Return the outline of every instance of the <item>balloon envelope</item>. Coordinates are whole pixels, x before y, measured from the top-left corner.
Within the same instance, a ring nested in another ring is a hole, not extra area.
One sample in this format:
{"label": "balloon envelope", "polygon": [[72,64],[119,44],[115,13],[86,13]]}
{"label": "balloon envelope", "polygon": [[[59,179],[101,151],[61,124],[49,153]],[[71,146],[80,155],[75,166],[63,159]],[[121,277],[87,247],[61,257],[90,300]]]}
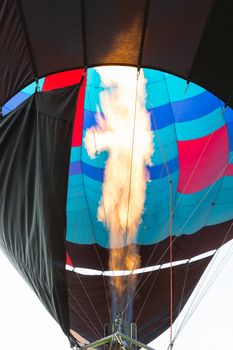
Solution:
{"label": "balloon envelope", "polygon": [[[104,88],[96,69],[89,69],[87,77],[82,83],[77,104],[73,93],[73,99],[67,99],[83,75],[83,71],[76,70],[53,75],[40,82],[42,91],[31,97],[6,116],[1,128],[1,147],[7,141],[9,149],[3,151],[12,153],[12,160],[19,172],[11,174],[17,178],[16,187],[10,185],[7,179],[1,186],[6,198],[18,198],[14,204],[3,202],[1,206],[2,215],[1,244],[50,312],[61,325],[67,335],[72,334],[78,341],[80,335],[91,342],[103,334],[103,325],[111,321],[112,315],[111,305],[110,278],[107,272],[109,255],[109,234],[104,224],[98,221],[97,214],[108,153],[101,153],[92,160],[86,151],[83,140],[88,129],[96,124],[96,111],[101,110],[100,95]],[[201,87],[170,74],[154,70],[145,69],[146,87],[146,107],[149,113],[154,147],[152,162],[148,167],[149,178],[147,182],[145,208],[135,241],[141,255],[141,269],[138,273],[137,289],[132,299],[133,307],[133,320],[138,324],[138,336],[141,341],[149,342],[170,326],[170,275],[169,224],[171,216],[170,199],[170,180],[172,184],[172,209],[173,259],[176,263],[173,268],[174,293],[173,298],[175,319],[187,300],[211,258],[213,251],[196,260],[197,255],[216,249],[232,237],[233,203],[229,194],[233,188],[231,158],[233,112],[229,107],[225,110],[222,101]],[[67,129],[65,141],[61,141],[62,134],[46,137],[46,143],[43,136],[55,132],[48,125],[42,134],[32,134],[24,128],[29,122],[22,112],[27,105],[32,114],[31,99],[36,98],[43,101],[45,112],[52,111],[56,116],[61,105],[65,113],[70,104],[70,119],[74,118],[73,127]],[[40,180],[36,181],[38,187],[47,191],[51,202],[45,204],[46,192],[39,196],[28,190],[37,187],[31,185],[35,175],[22,182],[30,168],[29,174],[40,173]],[[11,152],[10,132],[13,127],[20,135],[17,151],[21,148],[25,150],[20,157]],[[24,138],[28,139],[27,150],[35,149],[45,158],[42,165],[37,156],[36,167],[24,148]],[[60,157],[46,160],[52,146],[60,151]],[[2,174],[8,172],[9,164],[7,157],[2,163]],[[17,95],[6,108],[14,107],[20,102]],[[42,212],[33,227],[33,214]],[[49,188],[44,182],[47,175],[52,182]],[[12,249],[16,234],[18,238],[16,248]],[[34,86],[26,89],[29,94],[34,92]],[[22,207],[24,215],[31,224],[22,219]],[[8,207],[8,219],[3,215]],[[51,219],[51,223],[46,222],[47,214]],[[38,267],[46,265],[45,272]],[[16,225],[12,225],[13,212]],[[21,129],[27,134],[23,139]],[[53,282],[48,290],[48,280]],[[57,216],[64,219],[57,223]],[[28,269],[36,272],[29,274]],[[35,139],[39,145],[35,148]],[[59,170],[62,165],[64,173]],[[59,191],[64,195],[59,197]]]}
{"label": "balloon envelope", "polygon": [[[138,271],[138,281],[135,294],[129,304],[133,304],[132,317],[138,326],[138,338],[147,343],[169,326],[171,316],[170,243],[172,230],[173,280],[173,319],[180,312],[216,249],[232,237],[233,204],[232,199],[232,139],[233,53],[230,43],[233,29],[233,0],[197,0],[177,1],[173,4],[160,0],[83,1],[71,0],[65,5],[56,0],[36,2],[3,0],[0,15],[1,36],[0,41],[0,103],[6,116],[0,126],[0,199],[0,242],[3,249],[31,286],[70,339],[82,337],[92,341],[103,335],[104,324],[112,320],[110,288],[111,278],[108,271],[109,253],[109,234],[105,226],[97,218],[97,214],[108,155],[105,151],[93,159],[87,153],[83,141],[88,129],[96,125],[96,110],[101,110],[100,93],[104,88],[95,69],[89,69],[87,79],[82,69],[102,65],[118,65],[143,67],[147,83],[146,107],[150,116],[154,150],[151,164],[147,166],[148,178],[143,216],[134,242],[140,253],[142,270]],[[34,94],[35,86],[27,86],[37,80],[42,91]],[[196,260],[197,254],[212,252]],[[67,70],[61,74],[48,75]]]}

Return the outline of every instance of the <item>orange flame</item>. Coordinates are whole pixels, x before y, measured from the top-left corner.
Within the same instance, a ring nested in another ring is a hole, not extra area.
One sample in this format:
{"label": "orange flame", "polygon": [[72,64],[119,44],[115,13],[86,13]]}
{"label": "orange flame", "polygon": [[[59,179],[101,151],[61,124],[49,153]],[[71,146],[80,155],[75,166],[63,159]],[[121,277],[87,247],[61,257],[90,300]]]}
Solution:
{"label": "orange flame", "polygon": [[[97,126],[88,129],[84,141],[89,156],[94,157],[102,151],[108,151],[109,155],[105,168],[104,182],[102,189],[102,198],[98,210],[98,219],[106,225],[110,233],[110,244],[111,252],[108,266],[112,270],[133,270],[140,267],[140,257],[136,249],[135,240],[137,231],[144,209],[145,196],[147,176],[146,165],[150,164],[153,151],[153,138],[150,125],[150,118],[145,106],[146,90],[146,80],[142,71],[137,78],[137,72],[135,68],[123,67],[102,67],[97,69],[103,85],[107,88],[100,95],[101,106],[104,117],[98,112],[96,116]],[[116,276],[111,278],[118,300],[122,298],[123,293],[134,290],[135,285],[135,275],[129,276]]]}

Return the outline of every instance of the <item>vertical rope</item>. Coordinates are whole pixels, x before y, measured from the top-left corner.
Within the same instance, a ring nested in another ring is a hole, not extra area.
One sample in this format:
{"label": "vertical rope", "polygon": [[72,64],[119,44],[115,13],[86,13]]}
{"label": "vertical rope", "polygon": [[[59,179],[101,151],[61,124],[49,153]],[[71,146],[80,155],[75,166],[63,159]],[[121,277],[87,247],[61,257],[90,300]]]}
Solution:
{"label": "vertical rope", "polygon": [[139,77],[140,73],[140,69],[138,69],[137,74],[136,87],[135,98],[134,117],[133,124],[132,143],[131,153],[130,170],[129,184],[128,199],[127,215],[126,224],[126,230],[125,241],[125,245],[127,245],[127,237],[128,229],[129,217],[130,205],[131,187],[132,178],[133,162],[134,152],[135,134],[136,121],[137,107],[138,91]]}
{"label": "vertical rope", "polygon": [[169,247],[170,251],[170,349],[174,348],[173,347],[173,335],[172,331],[173,331],[172,327],[173,321],[173,269],[172,265],[173,257],[173,243],[172,228],[173,220],[172,199],[172,189],[173,189],[172,185],[172,181],[170,179],[170,249]]}
{"label": "vertical rope", "polygon": [[[137,69],[136,84],[135,96],[134,107],[134,117],[133,121],[132,142],[131,152],[130,169],[129,182],[128,199],[127,210],[126,225],[126,229],[125,233],[124,242],[125,248],[127,248],[128,244],[129,243],[131,246],[132,242],[128,242],[128,230],[129,221],[130,207],[131,187],[132,180],[133,162],[134,152],[135,134],[136,122],[137,110],[138,90],[139,78],[140,72],[140,68]],[[128,306],[130,309],[130,303],[131,305],[130,298],[130,294],[128,294],[126,305],[122,311],[122,315],[123,317],[126,312],[127,314]],[[130,282],[133,278],[132,274],[129,276],[125,275],[124,271],[123,277],[126,281],[128,277]],[[135,268],[136,260],[135,258],[133,269]],[[127,254],[127,250],[126,250],[126,254]]]}
{"label": "vertical rope", "polygon": [[[105,279],[103,275],[104,269],[103,264],[102,262],[96,246],[96,244],[94,244],[94,249],[101,267],[102,273],[103,281],[105,292],[106,299],[108,308],[109,316],[109,318],[112,322],[112,316],[110,308],[109,300],[108,295],[106,283]],[[83,174],[82,173],[83,187],[84,192],[85,196],[85,199],[87,206],[88,211],[91,224],[92,231],[92,235],[94,239],[95,243],[97,243],[97,240],[91,213],[89,205],[87,196],[84,182],[83,178]],[[88,86],[88,83],[86,86],[86,94],[89,101],[90,106],[92,105],[91,98]],[[94,138],[95,150],[97,154],[96,140],[95,137],[95,132],[94,135]],[[85,76],[86,78],[87,76],[87,70],[85,67],[84,71],[84,75],[83,80]],[[82,136],[82,142],[81,153],[82,155],[83,145],[83,134]],[[100,166],[99,168],[98,156],[97,158],[97,167],[99,170]],[[99,179],[101,178],[100,175],[100,171],[98,170]],[[105,212],[105,206],[104,208],[104,214]],[[105,220],[106,218],[106,213],[105,215]]]}

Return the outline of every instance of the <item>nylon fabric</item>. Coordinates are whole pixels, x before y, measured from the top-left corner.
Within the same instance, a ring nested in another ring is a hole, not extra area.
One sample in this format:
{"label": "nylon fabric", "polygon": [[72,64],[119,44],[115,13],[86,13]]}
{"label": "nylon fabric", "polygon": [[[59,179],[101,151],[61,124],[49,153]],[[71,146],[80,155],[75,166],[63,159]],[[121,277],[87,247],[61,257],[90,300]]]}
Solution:
{"label": "nylon fabric", "polygon": [[[133,323],[137,318],[138,340],[147,344],[158,336],[169,327],[170,319],[169,306],[170,308],[169,269],[163,269],[150,273],[143,273],[139,284],[136,291],[136,296],[134,299],[133,313],[132,317]],[[103,324],[110,323],[105,293],[104,292],[104,277],[106,284],[110,283],[109,277],[97,276],[85,276],[81,275],[77,276],[75,272],[66,271],[68,287],[70,318],[70,328],[75,331],[88,340],[93,341],[97,340],[96,331],[103,335],[103,330],[93,310],[92,306],[88,303],[87,296],[82,286],[83,285],[91,299],[95,301],[95,308],[97,313],[101,318]],[[189,268],[189,273],[185,285],[182,303],[180,306],[180,297],[183,288],[186,275],[187,264],[180,266],[173,267],[173,275],[174,291],[173,298],[174,314],[173,312],[174,320],[178,315],[178,311],[182,309],[211,259],[212,258],[208,257],[199,261],[190,263]],[[89,324],[89,326],[83,322],[83,319],[88,320],[88,318],[94,323],[95,329]],[[143,313],[139,312],[143,306]],[[76,308],[77,312],[72,311]],[[106,296],[110,298],[110,294]]]}
{"label": "nylon fabric", "polygon": [[65,245],[66,217],[65,213],[69,162],[73,124],[76,102],[79,89],[79,85],[50,92],[42,92],[34,94],[7,116],[0,125],[0,152],[1,156],[0,169],[0,245],[7,256],[34,291],[49,312],[61,326],[65,334],[69,335],[69,324],[66,283],[64,270],[65,266]]}
{"label": "nylon fabric", "polygon": [[[78,68],[92,67],[98,65],[111,65],[118,64],[138,67],[146,2],[141,0],[104,0],[100,1],[86,0],[81,12],[81,0],[71,0],[65,6],[62,0],[41,0],[35,3],[27,0],[20,0],[23,14],[20,18],[16,0],[3,0],[0,15],[1,38],[0,43],[0,71],[1,75],[0,90],[0,105],[4,104],[7,100],[35,79],[60,71]],[[178,0],[174,2],[161,0],[150,1],[141,60],[141,66],[156,69],[163,70],[193,81],[209,90],[232,106],[232,95],[233,89],[232,82],[233,72],[232,68],[233,52],[230,45],[233,26],[233,0]],[[84,59],[83,29],[85,33],[85,50],[86,63]],[[38,77],[34,77],[33,66],[35,65]],[[26,30],[30,45],[30,50],[25,35]],[[25,22],[25,29],[21,26]],[[85,22],[85,29],[81,26]]]}
{"label": "nylon fabric", "polygon": [[[178,237],[175,237],[173,244],[173,261],[189,259],[205,252],[216,249],[233,238],[232,220],[212,226],[208,226],[191,235],[182,235]],[[67,259],[67,264],[71,266],[93,269],[102,270],[98,257],[100,257],[104,270],[108,270],[109,249],[104,248],[98,245],[91,244],[91,245],[78,244],[66,241]],[[141,258],[141,267],[157,265],[158,264],[169,263],[169,238],[166,239],[156,244],[150,245],[144,245],[138,246]],[[97,257],[96,249],[98,253]]]}
{"label": "nylon fabric", "polygon": [[[200,231],[207,225],[213,226],[232,219],[233,197],[229,195],[233,190],[232,176],[229,167],[232,162],[233,156],[231,151],[233,140],[232,128],[233,112],[230,107],[223,109],[224,104],[221,100],[209,92],[190,82],[188,87],[184,80],[170,74],[159,71],[144,69],[144,74],[147,80],[146,87],[146,104],[150,117],[154,148],[151,165],[147,167],[149,176],[146,192],[145,208],[135,241],[139,245],[154,245],[163,241],[169,236],[169,180],[173,182],[173,236],[191,235]],[[105,226],[97,220],[97,211],[101,196],[106,161],[108,157],[107,151],[97,154],[95,158],[90,158],[83,144],[78,147],[72,147],[71,154],[67,203],[67,234],[66,238],[68,242],[86,245],[96,244],[104,248],[109,248],[109,237]],[[83,132],[83,140],[89,127],[96,126],[96,111],[101,110],[100,95],[104,88],[99,75],[95,69],[88,69],[86,92],[84,103]]]}

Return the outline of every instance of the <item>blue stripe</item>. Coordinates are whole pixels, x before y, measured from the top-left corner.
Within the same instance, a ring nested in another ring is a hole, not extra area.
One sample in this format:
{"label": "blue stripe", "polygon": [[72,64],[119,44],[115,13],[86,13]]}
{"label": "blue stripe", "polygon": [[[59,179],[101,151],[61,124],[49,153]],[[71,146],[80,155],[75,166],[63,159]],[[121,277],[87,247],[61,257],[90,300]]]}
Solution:
{"label": "blue stripe", "polygon": [[85,109],[84,112],[83,131],[84,130],[91,128],[91,127],[96,125],[96,120],[95,118],[96,112],[95,112]]}
{"label": "blue stripe", "polygon": [[[170,104],[166,104],[166,105],[161,106],[153,109],[148,112],[150,112],[151,126],[151,130],[161,129],[170,125],[174,123],[174,119],[172,109]],[[85,109],[84,114],[84,122],[83,129],[86,130],[92,127],[97,125],[95,117],[96,113],[97,112],[90,111]],[[101,114],[103,118],[104,117],[103,113],[99,113]]]}
{"label": "blue stripe", "polygon": [[228,137],[229,143],[229,147],[230,151],[233,151],[233,122],[229,123],[231,122],[227,122],[226,125],[227,125]]}
{"label": "blue stripe", "polygon": [[92,166],[84,162],[82,162],[82,168],[83,174],[84,174],[89,177],[95,180],[103,182],[104,180],[104,170],[103,168],[99,168],[94,166]]}
{"label": "blue stripe", "polygon": [[[151,130],[160,129],[169,126],[175,122],[179,123],[188,121],[195,120],[209,114],[220,107],[221,102],[218,98],[211,94],[207,91],[191,98],[181,101],[169,103],[149,110],[150,114],[151,122]],[[97,113],[92,111],[85,109],[84,120],[84,130],[96,125],[95,114]]]}
{"label": "blue stripe", "polygon": [[75,162],[71,162],[70,164],[69,171],[69,175],[75,175],[81,173],[82,171],[81,161],[77,161]]}
{"label": "blue stripe", "polygon": [[166,163],[168,165],[163,164],[147,167],[148,170],[150,175],[150,179],[153,180],[158,179],[163,177],[168,176],[168,172],[170,174],[178,170],[179,162],[178,163],[178,158],[174,158]]}
{"label": "blue stripe", "polygon": [[174,118],[172,108],[170,103],[167,104],[159,107],[152,108],[154,109],[149,110],[150,114],[151,128],[151,130],[161,129],[166,127],[172,124],[174,124]]}
{"label": "blue stripe", "polygon": [[207,91],[204,91],[204,92],[194,97],[182,101],[176,102],[171,103],[174,115],[174,118],[176,122],[183,122],[192,120],[197,119],[205,115],[210,113],[221,106],[221,101],[216,97],[212,94]]}
{"label": "blue stripe", "polygon": [[217,110],[216,108],[213,112],[202,117],[197,120],[188,121],[184,123],[176,123],[176,127],[177,139],[179,141],[193,140],[195,139],[204,137],[214,132],[220,128],[225,124],[224,117],[223,119],[221,111],[220,106]]}
{"label": "blue stripe", "polygon": [[[104,180],[104,168],[101,168],[93,166],[81,161],[76,161],[78,162],[74,162],[70,163],[69,175],[76,175],[82,173],[87,176],[95,180],[103,182]],[[147,167],[148,171],[149,171],[150,179],[153,180],[161,178],[167,176],[169,171],[170,174],[178,170],[178,158],[175,158],[167,162],[167,167],[165,164],[161,164]]]}
{"label": "blue stripe", "polygon": [[20,92],[17,94],[12,98],[4,105],[3,112],[4,115],[15,109],[15,108],[27,99],[30,95],[27,94],[23,92]]}
{"label": "blue stripe", "polygon": [[[3,107],[3,115],[5,115],[13,110],[22,103],[33,94],[35,93],[36,85],[36,83],[34,82],[26,87],[21,91],[11,98]],[[39,89],[42,90],[42,87],[44,82],[44,78],[40,79],[39,80]]]}

